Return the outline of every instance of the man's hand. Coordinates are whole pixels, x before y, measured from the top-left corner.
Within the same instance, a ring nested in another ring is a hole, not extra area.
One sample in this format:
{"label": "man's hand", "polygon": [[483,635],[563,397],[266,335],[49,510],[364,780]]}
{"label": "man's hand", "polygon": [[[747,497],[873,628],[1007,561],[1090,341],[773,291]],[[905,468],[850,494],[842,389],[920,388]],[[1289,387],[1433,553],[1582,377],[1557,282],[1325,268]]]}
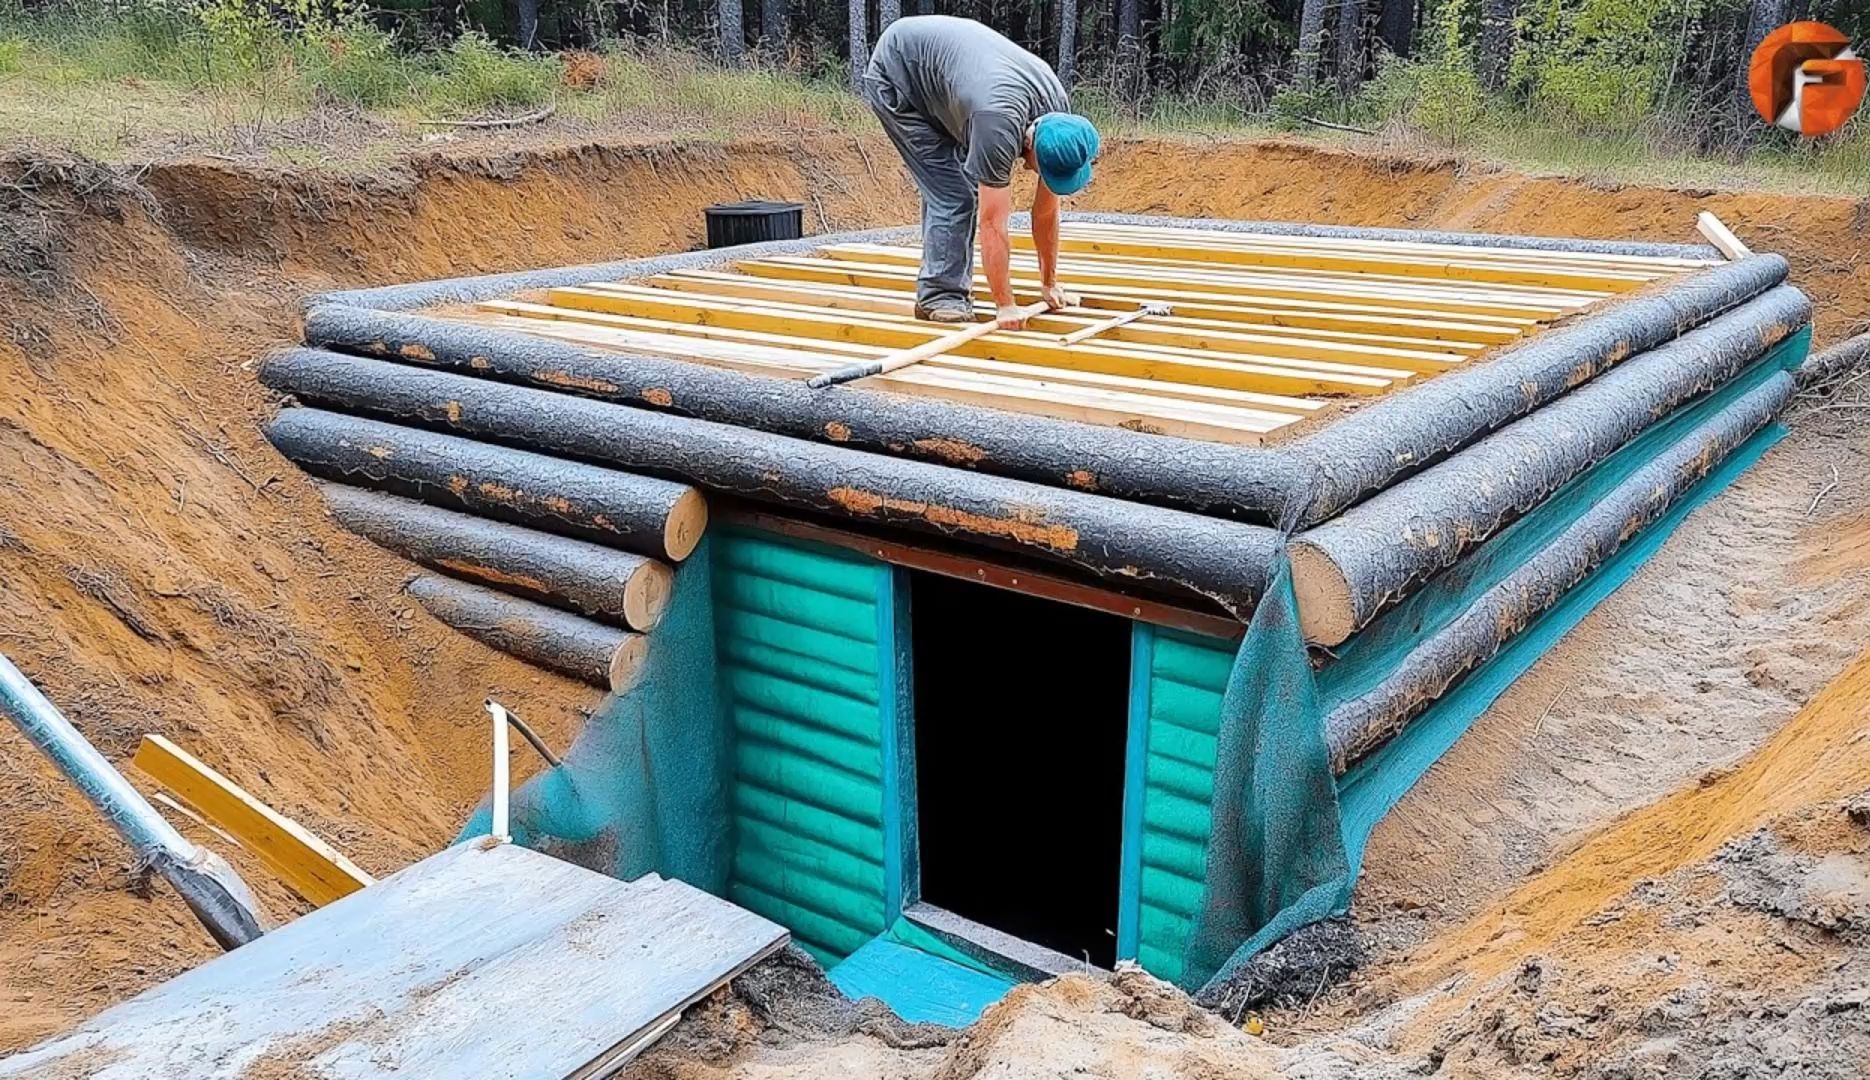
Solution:
{"label": "man's hand", "polygon": [[996,321],[999,329],[1015,331],[1024,329],[1027,318],[1027,314],[1022,306],[1015,304],[998,306]]}
{"label": "man's hand", "polygon": [[1048,305],[1048,309],[1056,311],[1063,308],[1076,306],[1079,302],[1079,298],[1075,295],[1067,292],[1060,286],[1056,284],[1043,286],[1040,293],[1040,298]]}

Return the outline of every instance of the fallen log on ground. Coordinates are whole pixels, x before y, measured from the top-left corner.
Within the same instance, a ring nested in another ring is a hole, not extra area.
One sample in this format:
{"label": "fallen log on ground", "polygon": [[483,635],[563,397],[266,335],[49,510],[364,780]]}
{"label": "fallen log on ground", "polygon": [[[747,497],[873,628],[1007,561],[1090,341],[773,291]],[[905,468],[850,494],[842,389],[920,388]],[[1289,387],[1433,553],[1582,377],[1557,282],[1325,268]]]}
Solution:
{"label": "fallen log on ground", "polygon": [[673,573],[661,562],[607,547],[434,507],[420,502],[339,484],[326,484],[321,488],[332,514],[343,526],[387,549],[430,568],[641,631],[652,629],[665,607],[672,587]]}
{"label": "fallen log on ground", "polygon": [[[750,499],[990,545],[1113,577],[1208,597],[1237,615],[1245,615],[1261,593],[1276,539],[1272,529],[810,442],[743,428],[373,360],[300,350],[275,357],[263,371],[268,384],[320,405],[681,480]],[[382,424],[326,413],[289,422],[293,409],[275,421],[269,436],[284,425],[317,437],[273,438],[293,460],[356,462]],[[491,463],[526,451],[482,447],[476,451]]]}
{"label": "fallen log on ground", "polygon": [[451,578],[426,575],[412,579],[406,591],[434,617],[464,634],[526,662],[614,692],[622,692],[634,685],[648,645],[645,636],[610,627],[571,613]]}
{"label": "fallen log on ground", "polygon": [[1840,342],[1812,355],[1801,365],[1796,374],[1801,389],[1829,390],[1870,368],[1870,332]]}
{"label": "fallen log on ground", "polygon": [[1508,573],[1447,624],[1419,641],[1374,688],[1334,708],[1325,719],[1326,738],[1335,769],[1340,773],[1395,734],[1470,671],[1484,663],[1645,526],[1652,523],[1735,450],[1772,421],[1793,393],[1793,376],[1782,371],[1713,416],[1604,495],[1550,543]]}
{"label": "fallen log on ground", "polygon": [[1674,409],[1730,380],[1810,319],[1811,303],[1797,290],[1782,286],[1663,345],[1632,358],[1538,410],[1294,538],[1290,549],[1302,627],[1309,642],[1336,646],[1426,581]]}
{"label": "fallen log on ground", "polygon": [[408,314],[326,306],[309,312],[304,336],[312,345],[548,389],[880,453],[889,453],[1007,477],[1180,508],[1271,519],[1305,477],[1278,453],[988,409],[852,386],[813,392],[800,380],[759,376],[676,359],[604,351],[545,338]]}
{"label": "fallen log on ground", "polygon": [[1665,287],[1613,303],[1566,324],[1550,328],[1476,366],[1397,391],[1294,440],[1284,448],[1313,476],[1310,500],[1300,525],[1309,526],[1329,519],[1366,496],[1454,452],[1490,430],[1537,409],[1634,354],[1651,349],[1782,283],[1788,263],[1777,255],[1757,255],[1667,282]]}
{"label": "fallen log on ground", "polygon": [[385,424],[369,424],[315,410],[287,409],[266,426],[266,435],[280,451],[314,475],[336,482],[370,488],[486,517],[536,528],[673,561],[684,559],[699,541],[706,523],[706,505],[699,492],[690,486]]}

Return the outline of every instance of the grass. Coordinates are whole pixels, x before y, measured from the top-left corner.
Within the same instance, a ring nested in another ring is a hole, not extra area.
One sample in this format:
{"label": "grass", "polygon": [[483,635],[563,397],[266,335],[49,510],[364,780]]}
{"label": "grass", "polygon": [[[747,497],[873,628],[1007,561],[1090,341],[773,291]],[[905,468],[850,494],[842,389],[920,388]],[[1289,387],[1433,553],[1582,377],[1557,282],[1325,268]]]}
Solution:
{"label": "grass", "polygon": [[[821,79],[757,68],[729,71],[692,52],[612,42],[592,52],[528,55],[468,33],[445,47],[411,50],[369,23],[343,22],[285,31],[252,0],[218,0],[194,15],[148,7],[107,17],[58,8],[33,15],[0,0],[0,143],[31,142],[114,161],[203,152],[323,168],[373,167],[443,132],[446,120],[514,116],[553,106],[557,114],[547,131],[720,139],[749,134],[874,131],[868,108],[837,81],[838,64],[820,64]],[[1450,153],[1526,169],[1614,181],[1699,186],[1746,186],[1859,195],[1870,193],[1870,119],[1862,116],[1845,132],[1824,141],[1772,140],[1744,154],[1701,156],[1644,134],[1583,134],[1554,119],[1479,100],[1462,72],[1421,65],[1390,71],[1353,103],[1289,93],[1248,108],[1236,88],[1197,96],[1158,98],[1140,116],[1105,87],[1080,85],[1075,102],[1108,133],[1119,136],[1241,138],[1292,130],[1298,116],[1316,115],[1380,128],[1375,139],[1296,128],[1319,141],[1404,153]]]}

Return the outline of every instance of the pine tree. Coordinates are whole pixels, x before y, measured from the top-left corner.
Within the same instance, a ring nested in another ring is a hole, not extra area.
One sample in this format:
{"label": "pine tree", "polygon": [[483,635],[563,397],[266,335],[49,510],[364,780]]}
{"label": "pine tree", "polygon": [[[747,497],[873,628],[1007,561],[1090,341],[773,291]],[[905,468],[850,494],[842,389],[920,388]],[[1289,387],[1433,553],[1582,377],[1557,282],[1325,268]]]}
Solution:
{"label": "pine tree", "polygon": [[1399,57],[1409,57],[1413,44],[1413,36],[1416,14],[1415,0],[1382,0],[1378,29],[1379,36],[1390,52]]}
{"label": "pine tree", "polygon": [[1363,68],[1364,0],[1339,0],[1339,19],[1337,31],[1337,74],[1340,91],[1345,94],[1353,93],[1362,81]]}
{"label": "pine tree", "polygon": [[1303,0],[1295,59],[1297,80],[1300,85],[1309,88],[1316,84],[1321,51],[1320,47],[1324,26],[1324,0]]}
{"label": "pine tree", "polygon": [[785,0],[761,0],[761,43],[764,50],[773,56],[782,56],[785,50],[786,42],[787,4]]}
{"label": "pine tree", "polygon": [[868,63],[868,49],[866,0],[848,0],[848,45],[851,85],[855,88],[860,88]]}
{"label": "pine tree", "polygon": [[717,5],[720,40],[720,59],[723,64],[730,67],[738,67],[743,63],[745,44],[741,0],[719,0]]}
{"label": "pine tree", "polygon": [[1516,0],[1483,0],[1480,34],[1480,77],[1482,86],[1488,91],[1498,91],[1504,86],[1509,69],[1514,42],[1514,24]]}
{"label": "pine tree", "polygon": [[1075,80],[1076,37],[1078,26],[1078,0],[1058,0],[1058,14],[1059,24],[1057,65],[1055,70],[1065,88],[1070,90]]}

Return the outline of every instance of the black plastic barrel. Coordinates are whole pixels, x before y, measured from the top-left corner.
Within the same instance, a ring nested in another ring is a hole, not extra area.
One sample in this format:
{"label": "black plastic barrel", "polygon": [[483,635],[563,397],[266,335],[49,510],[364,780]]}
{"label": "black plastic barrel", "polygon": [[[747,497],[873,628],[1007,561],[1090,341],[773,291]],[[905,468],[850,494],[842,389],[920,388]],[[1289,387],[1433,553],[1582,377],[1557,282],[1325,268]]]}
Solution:
{"label": "black plastic barrel", "polygon": [[767,241],[799,239],[802,234],[802,203],[750,200],[736,203],[716,205],[705,209],[708,248],[718,248]]}

